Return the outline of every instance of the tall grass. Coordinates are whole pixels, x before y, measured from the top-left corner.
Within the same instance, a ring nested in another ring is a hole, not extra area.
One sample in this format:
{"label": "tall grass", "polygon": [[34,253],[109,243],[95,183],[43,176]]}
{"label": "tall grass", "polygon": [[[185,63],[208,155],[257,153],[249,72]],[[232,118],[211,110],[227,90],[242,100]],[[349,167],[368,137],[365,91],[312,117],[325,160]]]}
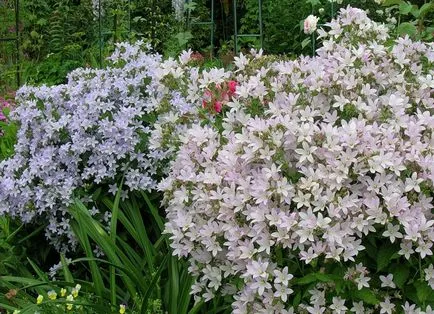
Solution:
{"label": "tall grass", "polygon": [[[117,312],[120,304],[127,304],[127,313],[155,314],[160,313],[176,314],[215,313],[230,313],[230,308],[218,299],[208,305],[202,302],[195,304],[190,294],[190,290],[193,280],[188,273],[186,263],[172,256],[167,235],[163,234],[164,218],[157,206],[159,197],[142,192],[130,195],[129,200],[121,201],[121,188],[114,198],[106,196],[100,197],[98,204],[111,212],[110,232],[91,216],[88,209],[80,200],[76,200],[70,211],[74,219],[70,222],[80,245],[82,256],[69,262],[61,255],[63,268],[61,275],[62,281],[50,281],[47,275],[36,265],[30,261],[32,276],[12,276],[0,277],[0,286],[20,292],[11,300],[0,294],[0,307],[8,310],[21,309],[21,313],[34,313],[36,308],[52,303],[61,304],[66,302],[59,299],[54,301],[45,301],[38,305],[34,304],[37,294],[46,295],[48,290],[58,290],[62,287],[72,287],[77,283],[81,284],[83,293],[88,296],[73,303],[83,305],[82,313],[110,313]],[[50,313],[63,313],[65,307],[50,307]],[[95,251],[96,247],[103,255],[96,256]],[[44,313],[48,313],[45,307]]]}

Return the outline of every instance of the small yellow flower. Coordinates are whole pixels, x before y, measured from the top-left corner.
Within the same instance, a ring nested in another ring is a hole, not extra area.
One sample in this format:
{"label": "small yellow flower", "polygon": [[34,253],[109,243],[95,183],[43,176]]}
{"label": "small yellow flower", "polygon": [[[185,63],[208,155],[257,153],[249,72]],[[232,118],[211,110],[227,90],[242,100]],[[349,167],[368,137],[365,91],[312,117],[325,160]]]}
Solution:
{"label": "small yellow flower", "polygon": [[71,293],[74,298],[77,298],[79,292],[81,288],[81,286],[82,285],[78,284],[74,287],[76,288],[73,288]]}
{"label": "small yellow flower", "polygon": [[[73,304],[68,303],[66,304],[67,308],[68,311],[72,310],[73,306]],[[66,298],[67,301],[73,301],[74,299],[73,295],[68,295]]]}
{"label": "small yellow flower", "polygon": [[36,300],[37,302],[35,303],[40,304],[43,302],[44,297],[42,295],[38,295],[37,299]]}
{"label": "small yellow flower", "polygon": [[18,310],[14,310],[13,314],[19,314],[21,312]]}
{"label": "small yellow flower", "polygon": [[56,300],[57,296],[57,293],[53,290],[49,290],[47,294],[49,299],[52,300]]}
{"label": "small yellow flower", "polygon": [[64,288],[61,288],[60,293],[61,297],[65,297],[65,296],[67,292],[68,291]]}
{"label": "small yellow flower", "polygon": [[122,305],[121,303],[119,311],[120,314],[124,314],[126,311],[126,307],[123,303]]}

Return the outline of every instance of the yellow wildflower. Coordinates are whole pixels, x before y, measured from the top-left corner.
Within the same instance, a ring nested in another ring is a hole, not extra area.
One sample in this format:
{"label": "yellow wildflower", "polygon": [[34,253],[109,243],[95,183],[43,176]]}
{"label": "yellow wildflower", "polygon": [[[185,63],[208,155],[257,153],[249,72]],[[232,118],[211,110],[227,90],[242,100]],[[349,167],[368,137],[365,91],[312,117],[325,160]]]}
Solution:
{"label": "yellow wildflower", "polygon": [[36,303],[39,304],[41,304],[43,301],[44,297],[42,295],[38,295],[37,300],[36,298]]}
{"label": "yellow wildflower", "polygon": [[[66,304],[67,308],[68,311],[72,310],[73,306],[73,304],[68,303]],[[67,301],[73,301],[74,299],[73,295],[68,295],[66,298]]]}
{"label": "yellow wildflower", "polygon": [[57,293],[53,290],[49,290],[47,294],[49,299],[52,300],[56,300],[57,296]]}
{"label": "yellow wildflower", "polygon": [[121,303],[119,311],[120,314],[124,314],[126,311],[126,307],[123,303],[122,305]]}
{"label": "yellow wildflower", "polygon": [[65,297],[65,296],[67,292],[68,291],[64,288],[61,288],[60,293],[61,297]]}
{"label": "yellow wildflower", "polygon": [[75,288],[73,288],[71,293],[74,298],[76,298],[77,297],[79,292],[81,288],[81,285],[79,284],[77,284]]}

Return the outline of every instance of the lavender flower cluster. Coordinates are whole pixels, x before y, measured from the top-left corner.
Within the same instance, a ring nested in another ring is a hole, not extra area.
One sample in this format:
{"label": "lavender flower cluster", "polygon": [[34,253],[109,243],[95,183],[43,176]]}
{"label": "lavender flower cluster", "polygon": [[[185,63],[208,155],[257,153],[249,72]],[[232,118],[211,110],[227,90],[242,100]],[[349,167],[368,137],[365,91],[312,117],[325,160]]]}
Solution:
{"label": "lavender flower cluster", "polygon": [[[150,52],[142,42],[135,44],[119,44],[110,59],[113,65],[104,69],[79,69],[70,73],[67,84],[53,87],[22,87],[17,93],[17,107],[12,116],[20,126],[15,154],[11,159],[0,162],[0,213],[21,218],[24,222],[47,221],[46,237],[61,251],[73,249],[76,244],[70,225],[70,218],[67,209],[82,189],[107,186],[114,195],[117,190],[117,184],[123,176],[126,190],[122,192],[125,198],[128,191],[155,189],[158,179],[167,172],[169,162],[177,148],[180,134],[184,133],[187,125],[197,120],[197,108],[195,104],[200,102],[199,84],[206,85],[218,77],[209,78],[207,71],[199,75],[199,70],[189,64],[191,51],[183,53],[178,60],[162,60],[161,56]],[[100,212],[94,207],[90,213],[109,227],[109,214]],[[91,202],[85,197],[83,201]]]}
{"label": "lavender flower cluster", "polygon": [[434,45],[398,38],[391,49],[386,48],[386,41],[390,40],[386,27],[370,20],[364,11],[348,7],[341,10],[337,19],[327,24],[328,31],[318,31],[324,43],[315,57],[301,57],[293,61],[275,62],[259,67],[260,55],[253,60],[241,55],[236,61],[237,98],[230,102],[221,129],[193,124],[185,135],[170,174],[159,186],[165,193],[164,203],[167,209],[166,231],[170,236],[175,256],[189,258],[189,271],[196,279],[193,289],[196,298],[212,299],[217,293],[234,296],[233,313],[391,313],[402,307],[405,313],[433,313],[432,307],[419,308],[407,302],[403,305],[394,291],[393,274],[377,277],[379,303],[375,306],[334,297],[326,299],[326,292],[335,289],[322,283],[311,291],[310,303],[293,308],[287,301],[293,297],[292,281],[295,276],[282,261],[282,255],[310,264],[320,259],[357,266],[348,269],[345,280],[353,281],[358,289],[370,287],[371,277],[364,264],[356,264],[359,253],[365,250],[364,242],[372,233],[392,244],[399,243],[399,255],[407,259],[414,255],[420,257],[426,282],[434,289],[433,255],[434,225],[433,215],[434,151]]}

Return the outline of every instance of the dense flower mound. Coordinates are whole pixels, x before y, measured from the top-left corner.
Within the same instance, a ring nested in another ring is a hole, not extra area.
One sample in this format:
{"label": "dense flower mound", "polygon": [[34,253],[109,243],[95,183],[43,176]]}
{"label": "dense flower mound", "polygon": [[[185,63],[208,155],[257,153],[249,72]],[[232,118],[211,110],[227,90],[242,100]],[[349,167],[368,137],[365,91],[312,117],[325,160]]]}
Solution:
{"label": "dense flower mound", "polygon": [[[67,84],[53,87],[23,87],[17,93],[18,105],[13,116],[20,126],[14,157],[0,163],[0,213],[20,217],[25,223],[37,220],[50,221],[46,231],[47,237],[61,250],[71,249],[76,244],[70,227],[67,209],[76,197],[90,193],[98,186],[106,185],[113,194],[117,191],[117,184],[124,177],[123,197],[127,197],[128,190],[150,190],[155,188],[158,180],[168,171],[168,163],[179,145],[178,134],[185,133],[184,129],[193,121],[197,121],[202,97],[200,89],[204,90],[216,82],[225,80],[229,75],[222,70],[211,73],[204,71],[199,74],[199,69],[191,64],[191,51],[183,53],[178,60],[162,60],[161,56],[152,53],[140,42],[134,45],[120,44],[111,57],[112,65],[104,69],[80,69],[70,73]],[[109,213],[101,213],[95,208],[90,212],[108,226]]]}
{"label": "dense flower mound", "polygon": [[[175,255],[188,258],[191,272],[197,279],[192,293],[209,301],[218,293],[234,295],[233,313],[388,313],[403,309],[407,313],[432,313],[431,306],[418,309],[399,296],[392,274],[380,272],[382,264],[396,258],[409,267],[420,258],[420,275],[434,289],[433,255],[434,226],[433,214],[434,150],[433,45],[399,38],[390,49],[384,45],[390,40],[385,27],[368,19],[365,12],[350,7],[341,11],[339,17],[327,25],[328,31],[319,31],[324,44],[315,57],[302,57],[294,61],[272,63],[259,67],[260,60],[253,61],[241,56],[237,61],[237,98],[227,104],[229,108],[220,127],[193,125],[185,136],[169,177],[159,185],[164,192],[167,217],[166,232],[170,234]],[[316,270],[323,275],[318,277],[323,282],[310,291],[310,303],[303,303],[292,285],[305,284],[307,279],[296,278]],[[345,290],[334,285],[327,276],[328,264],[346,271],[340,276],[348,290],[364,291],[349,300],[339,296],[339,291]],[[386,262],[379,259],[377,269],[361,264],[389,251],[393,250]],[[378,293],[367,296],[366,287],[372,287]],[[385,243],[383,252],[372,243]]]}

